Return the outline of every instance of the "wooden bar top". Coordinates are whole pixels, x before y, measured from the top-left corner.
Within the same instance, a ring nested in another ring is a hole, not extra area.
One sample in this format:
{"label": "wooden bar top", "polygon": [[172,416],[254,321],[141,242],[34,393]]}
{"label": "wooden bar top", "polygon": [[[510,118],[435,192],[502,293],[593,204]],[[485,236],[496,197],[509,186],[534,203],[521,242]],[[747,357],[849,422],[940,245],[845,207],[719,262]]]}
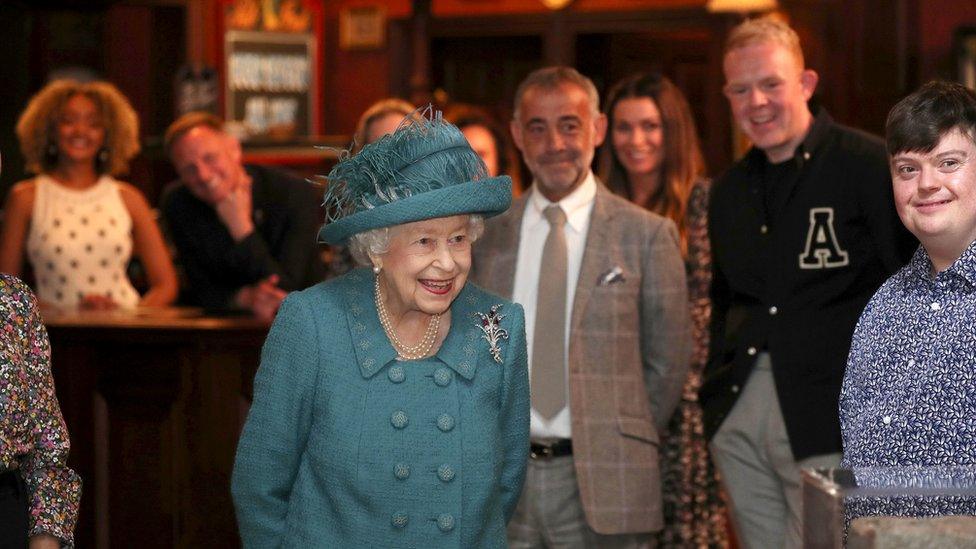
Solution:
{"label": "wooden bar top", "polygon": [[205,314],[202,309],[189,307],[142,307],[130,310],[119,309],[111,310],[91,310],[63,309],[45,306],[40,309],[46,327],[51,328],[115,328],[139,330],[214,331],[237,330],[266,330],[270,324],[248,315],[226,315],[214,316]]}

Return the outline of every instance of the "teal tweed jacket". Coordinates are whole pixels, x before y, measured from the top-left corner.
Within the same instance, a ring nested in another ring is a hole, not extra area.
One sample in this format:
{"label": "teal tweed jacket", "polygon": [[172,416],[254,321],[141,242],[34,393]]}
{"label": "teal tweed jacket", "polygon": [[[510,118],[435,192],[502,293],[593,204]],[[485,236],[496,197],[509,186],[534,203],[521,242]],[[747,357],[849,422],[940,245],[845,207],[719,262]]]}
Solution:
{"label": "teal tweed jacket", "polygon": [[[467,283],[452,304],[450,332],[434,358],[399,362],[379,322],[373,296],[373,273],[359,268],[347,275],[289,295],[282,305],[266,341],[254,385],[254,399],[240,439],[232,479],[232,492],[244,547],[413,548],[506,548],[506,525],[519,499],[529,451],[529,389],[522,308]],[[501,325],[510,335],[499,342],[501,364],[494,359],[477,313],[486,313],[500,303]]]}

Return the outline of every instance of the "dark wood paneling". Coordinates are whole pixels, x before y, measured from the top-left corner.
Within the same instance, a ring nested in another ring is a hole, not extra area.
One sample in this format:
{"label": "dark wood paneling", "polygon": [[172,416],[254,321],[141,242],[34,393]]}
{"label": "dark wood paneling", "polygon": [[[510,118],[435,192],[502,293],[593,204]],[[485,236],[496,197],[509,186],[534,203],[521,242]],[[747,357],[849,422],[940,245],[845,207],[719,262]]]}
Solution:
{"label": "dark wood paneling", "polygon": [[229,487],[236,442],[250,401],[252,382],[267,326],[248,318],[229,319],[145,317],[130,319],[94,314],[68,315],[48,312],[45,317],[52,344],[52,366],[59,400],[73,443],[68,463],[82,476],[84,483],[80,520],[75,533],[78,547],[105,547],[234,547],[239,544]]}
{"label": "dark wood paneling", "polygon": [[453,100],[486,105],[502,115],[510,115],[515,89],[522,78],[534,69],[549,64],[570,64],[593,79],[602,94],[618,79],[638,71],[659,70],[674,80],[688,96],[696,117],[707,163],[713,172],[724,169],[731,160],[731,124],[728,110],[721,92],[721,40],[728,24],[727,17],[709,14],[700,8],[620,13],[586,13],[560,12],[556,14],[435,20],[432,24],[433,82]]}
{"label": "dark wood paneling", "polygon": [[714,47],[714,36],[721,36],[721,20],[704,17],[698,20],[685,20],[681,26],[653,29],[643,32],[583,34],[579,36],[577,48],[578,54],[576,67],[593,78],[605,99],[606,93],[615,82],[637,72],[657,71],[670,78],[687,97],[695,119],[707,165],[714,172],[727,166],[731,159],[730,135],[731,131],[730,114],[721,91],[723,80],[716,76],[721,74],[721,52]]}
{"label": "dark wood paneling", "polygon": [[919,82],[925,82],[931,79],[940,78],[957,79],[956,61],[952,47],[951,37],[957,28],[976,25],[976,0],[904,0],[907,4],[908,20],[910,24],[914,23],[916,27],[909,35],[917,38],[917,59]]}
{"label": "dark wood paneling", "polygon": [[397,34],[395,43],[388,33],[386,46],[378,49],[362,51],[341,49],[338,42],[340,2],[326,2],[324,7],[325,21],[325,90],[322,96],[325,134],[340,134],[351,135],[361,113],[377,100],[391,95],[391,61],[401,55],[404,49],[409,50],[408,45],[399,41],[409,37]]}
{"label": "dark wood paneling", "polygon": [[23,177],[23,161],[14,131],[16,122],[29,97],[30,87],[28,78],[30,58],[29,51],[29,41],[31,24],[27,7],[20,2],[0,3],[0,36],[4,37],[5,44],[0,50],[0,62],[5,76],[3,86],[4,99],[0,103],[0,156],[2,156],[2,170],[0,170],[0,209],[11,185]]}
{"label": "dark wood paneling", "polygon": [[883,136],[885,118],[893,104],[917,86],[913,57],[914,43],[910,32],[912,23],[906,12],[908,0],[861,0],[854,2],[839,0],[785,0],[781,5],[801,38],[808,67],[818,71],[820,78],[816,98],[838,121]]}
{"label": "dark wood paneling", "polygon": [[130,164],[130,173],[125,177],[146,195],[151,204],[156,204],[163,187],[170,181],[172,172],[167,159],[163,156],[160,144],[162,134],[175,117],[175,74],[185,62],[185,8],[180,6],[131,5],[122,4],[111,7],[105,14],[106,33],[104,40],[106,79],[116,84],[129,99],[139,116],[143,150]]}
{"label": "dark wood paneling", "polygon": [[432,79],[434,88],[445,91],[451,100],[503,109],[510,114],[512,97],[519,82],[530,72],[539,66],[543,42],[540,36],[508,36],[501,38],[492,36],[470,37],[459,37],[447,36],[433,39],[431,48],[433,59],[434,74]]}

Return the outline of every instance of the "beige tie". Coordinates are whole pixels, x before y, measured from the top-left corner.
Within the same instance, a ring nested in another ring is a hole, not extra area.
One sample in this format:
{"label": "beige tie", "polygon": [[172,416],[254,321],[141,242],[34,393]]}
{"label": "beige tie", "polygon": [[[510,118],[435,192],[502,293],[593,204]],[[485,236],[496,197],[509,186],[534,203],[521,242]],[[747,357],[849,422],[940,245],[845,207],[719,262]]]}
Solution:
{"label": "beige tie", "polygon": [[544,245],[541,262],[537,298],[531,369],[531,403],[533,408],[546,419],[551,419],[565,407],[566,374],[565,343],[567,276],[567,246],[564,228],[567,217],[559,205],[551,205],[543,211],[551,227]]}

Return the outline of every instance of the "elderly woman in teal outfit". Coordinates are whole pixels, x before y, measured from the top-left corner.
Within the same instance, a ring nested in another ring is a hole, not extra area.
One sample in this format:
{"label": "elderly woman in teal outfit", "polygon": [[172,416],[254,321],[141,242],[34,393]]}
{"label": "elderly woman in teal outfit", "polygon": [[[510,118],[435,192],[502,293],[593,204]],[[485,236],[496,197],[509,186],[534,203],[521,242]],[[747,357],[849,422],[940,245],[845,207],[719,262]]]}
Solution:
{"label": "elderly woman in teal outfit", "polygon": [[504,212],[511,202],[511,183],[507,176],[491,178],[458,129],[442,121],[439,115],[406,122],[400,129],[341,162],[330,172],[326,206],[331,216],[319,237],[330,244],[349,244],[359,258],[372,265],[289,296],[282,305],[264,347],[254,386],[254,399],[239,445],[231,484],[241,534],[245,547],[426,548],[506,547],[505,528],[519,498],[527,460],[529,395],[522,308],[465,282],[471,265],[471,246],[483,228],[483,218]]}

